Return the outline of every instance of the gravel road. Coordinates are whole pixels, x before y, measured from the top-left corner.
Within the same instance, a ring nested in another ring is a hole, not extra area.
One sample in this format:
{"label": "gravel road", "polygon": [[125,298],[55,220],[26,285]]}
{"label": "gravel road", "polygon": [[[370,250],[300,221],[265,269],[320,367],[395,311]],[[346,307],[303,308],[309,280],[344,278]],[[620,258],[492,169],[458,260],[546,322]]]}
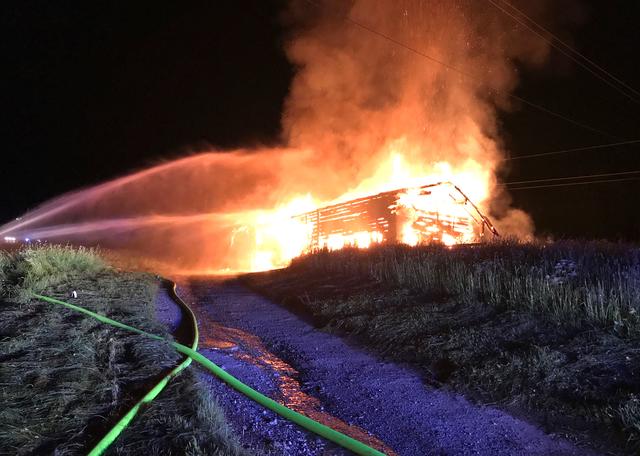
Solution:
{"label": "gravel road", "polygon": [[[408,367],[383,361],[341,338],[318,330],[283,308],[248,290],[236,281],[210,279],[185,279],[179,282],[178,292],[197,314],[201,335],[201,352],[232,374],[259,391],[302,413],[363,441],[385,453],[410,456],[425,455],[587,455],[592,453],[556,436],[546,434],[535,426],[494,408],[474,405],[460,396],[425,386],[419,374]],[[347,452],[266,410],[203,372],[201,377],[226,412],[229,421],[246,446],[256,452],[277,455],[341,455]]]}

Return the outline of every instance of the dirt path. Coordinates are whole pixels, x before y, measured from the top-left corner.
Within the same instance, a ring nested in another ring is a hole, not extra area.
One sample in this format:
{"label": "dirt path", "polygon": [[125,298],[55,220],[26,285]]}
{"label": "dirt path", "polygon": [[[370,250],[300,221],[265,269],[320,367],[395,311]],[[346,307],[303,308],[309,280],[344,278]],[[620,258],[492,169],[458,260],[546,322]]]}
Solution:
{"label": "dirt path", "polygon": [[[544,433],[536,427],[496,409],[474,405],[459,396],[426,387],[417,373],[403,366],[382,361],[338,337],[319,331],[281,307],[251,292],[238,283],[196,279],[180,282],[179,290],[196,312],[200,324],[202,353],[231,373],[261,392],[297,410],[390,454],[407,455],[582,455],[591,453],[574,447],[569,442]],[[345,454],[342,450],[282,419],[204,374],[201,379],[208,383],[226,411],[229,420],[248,446],[255,449],[264,448],[272,454],[305,454],[316,455]]]}

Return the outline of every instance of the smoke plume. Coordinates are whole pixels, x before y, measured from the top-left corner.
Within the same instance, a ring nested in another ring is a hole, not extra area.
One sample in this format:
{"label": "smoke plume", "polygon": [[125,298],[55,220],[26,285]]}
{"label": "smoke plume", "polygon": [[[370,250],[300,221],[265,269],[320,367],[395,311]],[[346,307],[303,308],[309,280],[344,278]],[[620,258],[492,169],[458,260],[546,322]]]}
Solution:
{"label": "smoke plume", "polygon": [[[245,255],[251,242],[243,238],[243,225],[254,223],[278,205],[309,193],[316,201],[327,202],[348,194],[385,190],[384,184],[397,185],[396,166],[410,169],[409,176],[452,180],[494,218],[507,235],[530,236],[533,222],[521,211],[511,210],[505,189],[497,185],[496,174],[504,162],[497,111],[517,108],[509,96],[518,83],[518,67],[540,67],[548,57],[549,45],[516,25],[513,20],[481,0],[294,0],[282,15],[289,31],[285,52],[296,69],[282,117],[282,148],[223,151],[208,151],[164,164],[55,199],[26,214],[23,219],[0,228],[0,233],[55,240],[86,242],[129,249],[187,270],[252,268]],[[534,18],[549,25],[551,1],[525,2],[516,5]]]}
{"label": "smoke plume", "polygon": [[[518,82],[516,65],[539,66],[546,60],[549,50],[547,43],[514,25],[514,21],[482,0],[371,0],[310,2],[301,0],[292,3],[288,16],[295,29],[287,46],[287,54],[298,70],[293,82],[283,118],[283,131],[287,144],[294,147],[313,147],[317,152],[315,166],[323,167],[336,178],[336,185],[320,189],[330,198],[345,190],[345,182],[352,188],[376,172],[376,168],[399,140],[412,146],[403,150],[408,161],[427,175],[435,163],[446,162],[457,168],[477,165],[487,174],[492,186],[502,156],[496,109],[512,109],[510,94]],[[549,10],[544,2],[536,2],[533,12],[529,1],[523,8],[539,19]],[[493,216],[504,217],[509,211],[502,202]],[[492,198],[505,199],[498,188],[491,188]],[[456,182],[463,188],[466,182]]]}

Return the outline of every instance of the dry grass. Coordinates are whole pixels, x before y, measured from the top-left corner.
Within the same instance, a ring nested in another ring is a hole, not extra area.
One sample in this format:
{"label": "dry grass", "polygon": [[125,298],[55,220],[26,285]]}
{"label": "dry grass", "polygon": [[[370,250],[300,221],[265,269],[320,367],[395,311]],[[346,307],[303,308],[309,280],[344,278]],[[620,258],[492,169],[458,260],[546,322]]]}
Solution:
{"label": "dry grass", "polygon": [[[155,320],[154,299],[158,284],[149,275],[114,272],[93,250],[49,246],[38,249],[27,249],[0,255],[0,279],[3,283],[0,298],[0,444],[0,454],[85,454],[141,395],[159,378],[179,362],[180,356],[166,343],[146,339],[103,324],[69,310],[28,298],[28,292],[37,291],[74,302],[118,320],[157,334],[168,336],[164,327]],[[151,405],[147,406],[109,450],[110,454],[192,454],[236,455],[244,453],[230,431],[219,407],[198,384],[193,371],[189,369],[178,377]],[[69,298],[72,290],[77,290],[78,299]]]}
{"label": "dry grass", "polygon": [[471,397],[522,411],[555,431],[616,446],[621,453],[640,449],[640,249],[634,246],[601,242],[562,242],[551,244],[503,242],[477,246],[380,246],[366,250],[346,249],[335,252],[323,251],[296,259],[288,269],[244,277],[251,286],[314,319],[315,323],[329,330],[350,334],[393,359],[413,363],[423,369],[428,382],[465,392]]}
{"label": "dry grass", "polygon": [[502,242],[479,246],[464,246],[451,249],[439,245],[425,246],[418,248],[384,246],[363,252],[356,249],[347,249],[337,252],[322,252],[295,260],[290,269],[303,268],[328,273],[368,276],[379,282],[420,292],[448,296],[466,304],[478,302],[500,309],[510,309],[549,315],[552,319],[609,326],[615,324],[617,332],[636,331],[640,322],[640,249],[618,244],[565,242],[548,245],[535,243],[525,244]]}
{"label": "dry grass", "polygon": [[0,279],[3,284],[3,292],[29,300],[30,293],[38,293],[50,286],[82,276],[93,276],[109,269],[97,250],[82,247],[76,248],[67,246],[48,245],[34,248],[30,247],[18,250],[12,253],[4,252],[0,253]]}

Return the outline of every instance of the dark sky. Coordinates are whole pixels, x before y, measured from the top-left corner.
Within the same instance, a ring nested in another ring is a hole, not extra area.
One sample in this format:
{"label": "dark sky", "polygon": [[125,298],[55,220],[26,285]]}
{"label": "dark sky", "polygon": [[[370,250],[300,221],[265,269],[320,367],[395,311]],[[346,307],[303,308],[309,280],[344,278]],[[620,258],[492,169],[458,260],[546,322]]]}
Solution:
{"label": "dark sky", "polygon": [[[281,51],[286,32],[278,18],[285,1],[243,0],[232,2],[156,2],[74,1],[52,2],[23,0],[3,2],[0,24],[3,61],[2,116],[3,140],[0,173],[0,221],[10,220],[53,195],[92,184],[208,144],[225,147],[275,143],[278,139],[281,109],[294,71]],[[501,114],[502,134],[513,156],[640,138],[640,104],[631,102],[555,52],[543,70],[522,70],[522,79],[517,95],[607,132],[607,136],[594,133],[524,106],[514,112]],[[539,233],[562,236],[623,238],[640,240],[640,181],[512,191],[516,206],[532,213]],[[610,1],[582,0],[588,21],[572,33],[574,47],[640,91],[640,66],[637,61],[640,39],[640,2],[625,0]],[[640,169],[640,145],[513,161],[503,180],[509,182]]]}

